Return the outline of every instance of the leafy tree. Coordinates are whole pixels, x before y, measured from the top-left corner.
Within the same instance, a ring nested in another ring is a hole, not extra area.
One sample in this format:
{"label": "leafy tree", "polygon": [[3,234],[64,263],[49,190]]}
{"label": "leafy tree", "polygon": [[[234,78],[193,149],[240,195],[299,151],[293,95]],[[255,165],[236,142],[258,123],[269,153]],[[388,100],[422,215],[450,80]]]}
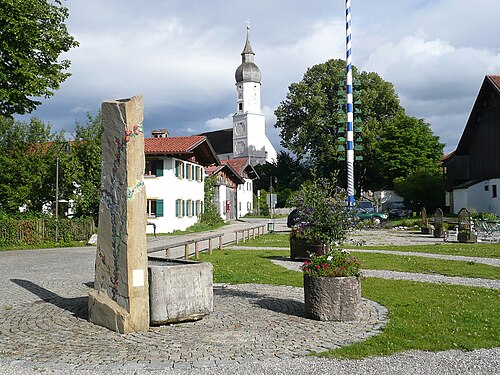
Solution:
{"label": "leafy tree", "polygon": [[445,191],[444,186],[444,179],[441,173],[436,169],[432,170],[421,168],[413,170],[407,177],[397,177],[394,182],[395,190],[399,195],[403,197],[412,210],[419,212],[424,206],[428,212],[433,212],[439,207],[443,207]]}
{"label": "leafy tree", "polygon": [[[355,179],[358,184],[357,189],[378,189],[392,184],[395,177],[405,176],[418,165],[429,166],[441,156],[442,148],[428,126],[418,120],[406,116],[392,85],[373,72],[360,72],[353,66],[353,79],[360,83],[360,92],[354,92],[355,108],[362,112],[354,116],[362,119],[362,140],[355,140],[356,145],[362,146],[364,151],[355,153],[363,156],[363,161],[355,161]],[[339,145],[345,146],[345,141],[339,142],[339,137],[346,137],[339,129],[345,126],[345,105],[338,101],[344,99],[342,92],[345,88],[345,62],[341,60],[331,60],[308,69],[300,83],[291,83],[286,99],[281,102],[275,113],[277,117],[276,128],[280,129],[282,145],[294,153],[301,162],[307,161],[320,177],[327,178],[339,171],[339,181],[345,181],[345,161],[339,161],[339,156],[345,157],[345,151],[339,151]],[[400,152],[402,148],[407,148],[405,155],[412,153],[419,156],[405,162],[400,169],[394,167],[402,159]],[[383,163],[392,160],[397,160],[388,168],[383,169]],[[423,137],[418,142],[414,142],[419,135]],[[387,137],[395,142],[385,141]],[[405,133],[398,138],[400,132]],[[402,142],[396,147],[396,142]],[[405,129],[409,125],[411,130]]]}
{"label": "leafy tree", "polygon": [[200,218],[200,222],[207,224],[211,226],[217,226],[224,222],[218,212],[217,207],[214,201],[216,190],[216,183],[217,181],[216,176],[210,176],[205,179],[204,186],[204,210]]}
{"label": "leafy tree", "polygon": [[379,185],[392,186],[394,179],[406,177],[415,170],[424,171],[430,175],[436,174],[439,170],[439,165],[443,151],[443,144],[439,143],[439,138],[432,133],[430,126],[421,119],[417,119],[403,114],[401,114],[392,119],[387,119],[382,121],[383,126],[380,132],[380,139],[373,145],[374,153],[377,157],[371,161],[370,166],[374,171],[378,171],[378,174],[372,173]]}
{"label": "leafy tree", "polygon": [[255,168],[260,178],[254,181],[255,190],[268,190],[270,186],[270,179],[274,177],[273,186],[273,193],[277,193],[277,207],[285,207],[292,191],[298,190],[302,184],[310,177],[310,168],[292,155],[284,151],[280,151],[277,156],[276,163],[268,163],[256,166]]}
{"label": "leafy tree", "polygon": [[61,0],[1,0],[0,5],[0,115],[7,116],[32,112],[41,102],[33,98],[40,97],[48,98],[54,94],[53,90],[57,90],[62,82],[71,75],[64,71],[70,67],[70,60],[59,60],[60,54],[79,45],[69,33],[64,22],[68,16],[68,9],[62,6]]}
{"label": "leafy tree", "polygon": [[101,148],[102,128],[102,121],[100,113],[95,118],[88,114],[86,124],[77,123],[75,130],[75,139],[72,143],[72,148],[71,153],[72,157],[71,161],[65,168],[67,178],[66,183],[72,188],[71,195],[74,202],[74,208],[75,216],[79,217],[92,216],[95,222],[98,222],[99,205],[100,201],[102,146]]}
{"label": "leafy tree", "polygon": [[29,123],[18,121],[0,116],[0,207],[2,211],[11,214],[19,213],[19,207],[25,207],[27,212],[41,213],[43,205],[54,201],[55,197],[54,191],[55,179],[55,148],[57,136],[51,134],[51,128],[36,118],[31,119]]}

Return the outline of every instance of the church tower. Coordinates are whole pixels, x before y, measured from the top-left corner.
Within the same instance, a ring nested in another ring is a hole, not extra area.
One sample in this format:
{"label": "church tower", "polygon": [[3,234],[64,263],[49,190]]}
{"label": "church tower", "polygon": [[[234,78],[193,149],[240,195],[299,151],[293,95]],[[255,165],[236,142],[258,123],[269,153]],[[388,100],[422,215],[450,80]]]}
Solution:
{"label": "church tower", "polygon": [[271,162],[277,158],[276,152],[265,133],[265,117],[262,113],[261,108],[261,73],[258,67],[254,62],[254,58],[255,54],[251,47],[249,37],[249,28],[247,25],[247,32],[246,41],[242,54],[242,62],[236,70],[235,74],[237,95],[236,106],[237,104],[236,112],[233,116],[233,158],[249,157],[252,164],[260,164],[266,161]]}

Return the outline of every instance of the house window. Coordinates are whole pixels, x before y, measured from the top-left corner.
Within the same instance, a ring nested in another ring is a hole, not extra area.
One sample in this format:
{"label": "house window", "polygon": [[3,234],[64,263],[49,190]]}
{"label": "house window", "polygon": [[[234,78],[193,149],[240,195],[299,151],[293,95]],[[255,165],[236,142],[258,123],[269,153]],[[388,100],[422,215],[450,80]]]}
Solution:
{"label": "house window", "polygon": [[484,187],[484,191],[489,191],[489,185],[485,185]]}
{"label": "house window", "polygon": [[181,199],[177,199],[175,202],[175,213],[176,217],[180,217],[179,218],[183,216],[183,210],[182,205],[183,201]]}
{"label": "house window", "polygon": [[492,198],[496,198],[497,196],[497,185],[492,185]]}
{"label": "house window", "polygon": [[200,216],[202,214],[203,210],[203,201],[197,199],[195,209],[195,214],[196,216]]}
{"label": "house window", "polygon": [[147,202],[147,214],[148,218],[164,217],[163,216],[163,200],[157,199],[148,199]]}
{"label": "house window", "polygon": [[189,199],[189,200],[186,201],[186,214],[188,217],[192,217],[193,215],[193,201]]}
{"label": "house window", "polygon": [[146,163],[145,174],[147,176],[156,176],[158,177],[163,176],[163,160],[159,159],[146,159]]}
{"label": "house window", "polygon": [[182,161],[178,160],[176,160],[175,163],[175,176],[182,179],[183,178],[184,178],[185,173],[184,168],[184,164]]}

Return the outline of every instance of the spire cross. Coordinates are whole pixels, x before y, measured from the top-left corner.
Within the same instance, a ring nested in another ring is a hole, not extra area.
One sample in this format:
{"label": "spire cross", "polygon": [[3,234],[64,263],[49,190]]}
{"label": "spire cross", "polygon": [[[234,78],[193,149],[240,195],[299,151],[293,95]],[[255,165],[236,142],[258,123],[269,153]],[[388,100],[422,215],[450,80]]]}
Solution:
{"label": "spire cross", "polygon": [[247,25],[246,28],[248,32],[250,29],[250,21],[251,20],[247,19],[246,24]]}

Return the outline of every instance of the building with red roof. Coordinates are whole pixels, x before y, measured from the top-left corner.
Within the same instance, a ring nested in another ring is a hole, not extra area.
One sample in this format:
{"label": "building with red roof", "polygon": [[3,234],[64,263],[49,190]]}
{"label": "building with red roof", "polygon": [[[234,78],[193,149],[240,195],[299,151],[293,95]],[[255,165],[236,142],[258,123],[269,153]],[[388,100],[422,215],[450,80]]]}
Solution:
{"label": "building with red roof", "polygon": [[207,138],[203,136],[168,137],[166,132],[161,133],[154,131],[155,138],[145,138],[145,147],[146,167],[144,181],[147,197],[147,206],[148,223],[147,232],[151,233],[155,230],[159,233],[167,233],[177,230],[184,230],[197,222],[204,208],[204,181],[206,176],[205,167],[221,165],[219,160]]}
{"label": "building with red roof", "polygon": [[456,149],[444,158],[442,163],[446,174],[447,192],[446,200],[451,212],[456,213],[462,208],[466,208],[470,210],[500,214],[500,199],[499,195],[500,175],[500,153],[498,149],[500,142],[500,75],[487,75],[484,79],[463,132]]}

